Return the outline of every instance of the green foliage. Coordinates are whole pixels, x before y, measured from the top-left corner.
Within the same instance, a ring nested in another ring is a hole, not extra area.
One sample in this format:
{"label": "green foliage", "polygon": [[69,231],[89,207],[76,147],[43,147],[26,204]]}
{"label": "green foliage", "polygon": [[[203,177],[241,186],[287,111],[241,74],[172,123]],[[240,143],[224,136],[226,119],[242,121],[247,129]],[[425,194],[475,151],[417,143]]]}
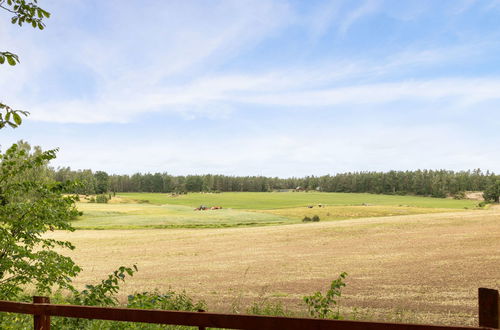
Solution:
{"label": "green foliage", "polygon": [[[21,115],[26,116],[29,114],[27,111],[17,110],[15,110],[6,105],[2,103],[0,103],[0,129],[6,126],[7,125],[13,128],[17,128],[22,123],[22,119]],[[2,61],[2,55],[0,52],[0,63],[4,63]],[[3,111],[4,113],[1,112]]]}
{"label": "green foliage", "polygon": [[118,301],[115,295],[119,292],[120,287],[119,284],[125,281],[126,275],[131,276],[139,269],[134,265],[131,267],[126,267],[122,266],[109,275],[107,279],[103,280],[98,285],[86,285],[84,290],[80,291],[73,290],[74,299],[71,299],[71,303],[76,305],[97,306],[113,306],[118,304]]}
{"label": "green foliage", "polygon": [[263,300],[258,302],[254,302],[247,310],[248,315],[249,314],[255,315],[278,316],[288,317],[292,316],[290,312],[285,309],[282,303],[278,301],[276,302],[272,302],[265,300]]}
{"label": "green foliage", "polygon": [[128,296],[128,301],[127,308],[150,309],[172,310],[185,311],[193,311],[206,310],[207,307],[205,301],[198,301],[196,302],[184,292],[178,293],[172,291],[162,294],[156,291],[154,292],[146,292],[133,294]]}
{"label": "green foliage", "polygon": [[109,177],[107,173],[102,171],[97,171],[94,175],[96,181],[96,185],[95,190],[97,194],[102,194],[108,192],[109,188]]}
{"label": "green foliage", "polygon": [[301,220],[304,222],[318,222],[320,221],[320,217],[318,215],[314,215],[312,218],[308,216],[303,216],[305,217]]}
{"label": "green foliage", "polygon": [[[166,173],[136,173],[132,175],[109,175],[109,190],[119,192],[177,193],[182,194],[186,192],[268,192],[273,191],[280,192],[289,191],[299,186],[310,192],[327,192],[364,193],[394,195],[414,195],[440,197],[452,196],[462,191],[483,191],[491,181],[495,179],[495,174],[477,169],[472,171],[462,171],[458,172],[442,170],[395,171],[383,172],[358,172],[340,173],[333,176],[327,175],[319,177],[311,176],[300,178],[277,178],[258,176],[247,176],[201,175],[173,176]],[[57,176],[61,170],[68,176],[68,168],[64,168],[56,173]],[[79,171],[72,171],[75,176]]]}
{"label": "green foliage", "polygon": [[485,190],[483,194],[485,201],[490,202],[499,203],[500,201],[500,178],[497,178],[495,181],[491,182]]}
{"label": "green foliage", "polygon": [[[120,289],[120,284],[125,281],[126,276],[132,276],[138,270],[135,265],[131,267],[120,267],[103,280],[98,285],[86,285],[84,290],[78,291],[73,289],[70,296],[64,296],[59,294],[52,298],[52,303],[91,306],[117,306],[119,303],[116,296]],[[206,304],[202,301],[195,301],[184,292],[178,293],[171,291],[164,294],[156,292],[148,292],[138,293],[128,296],[127,308],[144,309],[176,310],[181,311],[195,311],[206,310]],[[52,328],[57,329],[73,329],[92,330],[111,329],[115,330],[124,329],[185,329],[188,327],[179,327],[173,326],[110,321],[81,319],[60,317],[52,317],[51,322]],[[0,329],[32,329],[32,315],[8,314],[0,313]],[[29,302],[32,297],[24,296],[18,296],[16,300]]]}
{"label": "green foliage", "polygon": [[337,279],[333,280],[328,290],[324,296],[320,291],[316,292],[312,295],[308,296],[304,296],[303,299],[308,308],[309,315],[316,318],[326,318],[341,319],[338,309],[335,312],[331,309],[338,304],[336,297],[341,297],[341,289],[346,286],[344,280],[348,273],[342,272]]}
{"label": "green foliage", "polygon": [[39,28],[37,29],[43,30],[45,27],[43,20],[50,17],[50,13],[43,9],[38,6],[38,0],[27,1],[25,0],[2,0],[0,3],[0,8],[5,10],[13,14],[11,18],[11,23],[21,26],[26,23],[30,25],[34,28]]}
{"label": "green foliage", "polygon": [[65,248],[75,249],[70,242],[51,239],[43,235],[50,230],[74,230],[69,222],[78,215],[72,196],[63,196],[64,185],[50,180],[42,175],[46,170],[48,162],[55,158],[56,150],[42,151],[31,154],[19,144],[14,144],[4,153],[0,155],[0,298],[9,298],[17,295],[25,284],[32,284],[39,294],[50,292],[53,286],[71,288],[71,278],[77,275],[80,269],[70,258],[57,253],[55,249]]}
{"label": "green foliage", "polygon": [[19,63],[19,59],[17,55],[9,52],[0,52],[0,64],[4,64],[6,60],[9,65],[13,66]]}
{"label": "green foliage", "polygon": [[462,200],[466,198],[466,195],[464,191],[458,191],[458,192],[454,194],[453,198],[457,200]]}
{"label": "green foliage", "polygon": [[[50,18],[50,13],[41,8],[37,4],[37,0],[30,1],[22,0],[0,0],[0,8],[9,12],[14,15],[11,18],[11,23],[21,26],[25,23],[29,24],[34,28],[44,29],[45,25],[43,19]],[[21,115],[27,116],[28,112],[20,110],[15,110],[0,101],[0,129],[8,125],[14,128],[18,127],[22,122]],[[19,63],[19,56],[8,51],[0,51],[0,65],[6,62],[10,65],[13,66]]]}
{"label": "green foliage", "polygon": [[[116,306],[118,303],[116,296],[120,289],[120,283],[125,281],[126,275],[131,276],[137,271],[137,266],[133,265],[132,267],[127,267],[121,266],[100,283],[96,285],[87,284],[83,291],[72,290],[72,296],[66,299],[65,302],[73,305],[94,306]],[[56,318],[52,321],[54,328],[71,329],[94,329],[93,324],[99,323],[99,321],[88,320],[84,319],[66,318]]]}
{"label": "green foliage", "polygon": [[109,199],[110,199],[107,195],[103,194],[102,194],[95,196],[95,202],[98,203],[108,203]]}

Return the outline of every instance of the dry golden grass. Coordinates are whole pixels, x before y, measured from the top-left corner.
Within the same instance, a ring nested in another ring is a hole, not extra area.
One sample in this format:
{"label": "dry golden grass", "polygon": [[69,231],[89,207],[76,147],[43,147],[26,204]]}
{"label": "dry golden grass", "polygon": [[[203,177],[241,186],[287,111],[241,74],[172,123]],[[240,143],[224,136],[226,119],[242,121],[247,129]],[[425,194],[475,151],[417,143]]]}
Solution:
{"label": "dry golden grass", "polygon": [[430,208],[405,206],[387,205],[369,205],[363,206],[359,205],[355,206],[350,205],[342,206],[326,206],[320,207],[316,206],[312,208],[304,207],[289,208],[266,210],[258,210],[256,212],[276,215],[286,217],[301,219],[306,216],[311,218],[315,215],[319,216],[321,221],[328,220],[335,220],[355,218],[375,217],[401,215],[422,214],[449,212],[457,212],[460,210],[456,210],[444,208]]}
{"label": "dry golden grass", "polygon": [[123,286],[123,293],[155,289],[164,290],[171,288],[177,291],[185,289],[189,294],[207,301],[211,310],[226,311],[233,309],[245,310],[243,306],[262,297],[280,300],[292,310],[300,304],[302,296],[325,288],[342,270],[349,273],[342,303],[344,312],[352,313],[354,307],[359,318],[443,324],[476,324],[476,289],[481,286],[496,288],[500,287],[500,209],[490,210],[360,219],[332,222],[325,222],[268,227],[216,229],[121,230],[81,231],[70,233],[56,232],[51,235],[58,238],[71,240],[78,248],[70,254],[85,270],[76,281],[78,285],[95,282],[120,265],[138,264],[139,272]]}

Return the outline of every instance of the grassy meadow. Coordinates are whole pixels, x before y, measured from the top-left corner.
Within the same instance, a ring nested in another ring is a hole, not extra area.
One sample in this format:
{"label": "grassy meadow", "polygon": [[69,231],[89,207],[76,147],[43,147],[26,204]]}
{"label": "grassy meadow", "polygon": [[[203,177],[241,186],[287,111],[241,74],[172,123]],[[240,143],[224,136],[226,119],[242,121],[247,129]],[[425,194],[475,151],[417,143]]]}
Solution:
{"label": "grassy meadow", "polygon": [[346,205],[357,205],[366,204],[377,205],[406,206],[432,208],[444,208],[461,209],[465,207],[472,208],[477,204],[477,201],[434,198],[414,196],[383,195],[363,193],[335,193],[313,192],[226,192],[222,193],[191,193],[183,195],[177,195],[158,193],[120,193],[118,196],[129,200],[161,205],[165,204],[174,205],[182,205],[196,207],[203,205],[211,206],[219,205],[225,208],[258,210],[269,209],[288,208],[322,204],[331,206]]}
{"label": "grassy meadow", "polygon": [[[86,203],[82,201],[76,206],[84,214],[72,223],[76,228],[83,229],[194,228],[216,228],[250,226],[278,225],[300,223],[304,217],[318,215],[322,221],[351,219],[356,218],[420,214],[442,212],[455,212],[473,208],[477,205],[477,201],[465,200],[441,199],[424,197],[337,193],[306,192],[262,193],[231,192],[214,194],[208,193],[192,193],[185,195],[177,195],[154,193],[123,193],[116,196],[107,204]],[[201,205],[210,206],[223,206],[220,210],[197,211],[193,209]]]}
{"label": "grassy meadow", "polygon": [[78,203],[77,208],[85,214],[73,222],[73,227],[81,229],[108,229],[163,228],[188,228],[192,227],[201,228],[207,227],[211,228],[262,225],[277,225],[291,222],[292,220],[287,217],[271,214],[229,209],[202,211],[194,211],[192,207],[180,205],[159,205],[123,203],[97,204],[95,203]]}

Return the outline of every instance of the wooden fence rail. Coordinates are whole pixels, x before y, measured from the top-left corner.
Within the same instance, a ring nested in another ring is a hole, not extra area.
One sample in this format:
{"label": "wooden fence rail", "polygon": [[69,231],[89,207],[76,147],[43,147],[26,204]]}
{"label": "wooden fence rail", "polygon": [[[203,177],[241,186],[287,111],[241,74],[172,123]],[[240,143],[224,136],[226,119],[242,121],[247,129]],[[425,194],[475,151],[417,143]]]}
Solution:
{"label": "wooden fence rail", "polygon": [[428,329],[432,330],[473,329],[500,329],[499,318],[499,294],[497,290],[479,288],[479,324],[481,328],[473,327],[461,327],[373,322],[279,317],[233,314],[208,313],[135,309],[51,304],[48,297],[33,297],[33,303],[27,303],[4,301],[0,301],[0,312],[28,314],[34,315],[34,330],[50,330],[50,316],[133,322],[139,322],[161,324],[192,326],[202,329],[206,327],[236,329],[288,329],[292,330],[313,329],[321,330],[328,329],[363,330],[361,329],[374,330],[386,329],[393,330],[419,330]]}

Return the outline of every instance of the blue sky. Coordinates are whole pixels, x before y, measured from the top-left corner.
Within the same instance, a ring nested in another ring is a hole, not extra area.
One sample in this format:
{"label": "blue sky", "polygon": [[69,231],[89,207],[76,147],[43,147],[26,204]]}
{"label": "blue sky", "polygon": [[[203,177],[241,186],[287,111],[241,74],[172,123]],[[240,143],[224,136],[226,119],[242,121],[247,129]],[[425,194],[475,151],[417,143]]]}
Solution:
{"label": "blue sky", "polygon": [[19,129],[1,131],[0,144],[4,147],[20,139],[45,148],[60,147],[58,159],[51,165],[123,173],[166,171],[173,174],[215,173],[238,175],[294,176],[332,174],[344,171],[434,169],[488,169],[500,173],[500,1],[421,0],[297,1],[67,1],[41,0],[40,5],[52,13],[44,32],[10,25],[8,13],[1,13],[0,34],[2,48],[21,55],[21,64],[14,67],[0,66],[0,100],[16,108],[28,110],[32,114]]}

